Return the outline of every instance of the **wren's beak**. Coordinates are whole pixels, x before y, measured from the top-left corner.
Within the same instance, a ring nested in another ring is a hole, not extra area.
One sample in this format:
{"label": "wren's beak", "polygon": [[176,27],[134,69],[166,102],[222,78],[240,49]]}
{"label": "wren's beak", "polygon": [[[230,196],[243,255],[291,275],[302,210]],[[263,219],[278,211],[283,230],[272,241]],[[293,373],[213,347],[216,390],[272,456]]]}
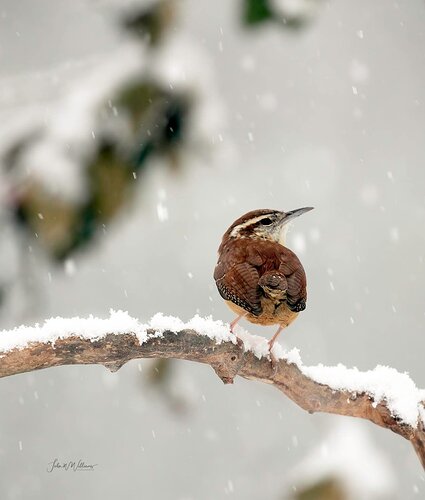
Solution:
{"label": "wren's beak", "polygon": [[306,207],[302,208],[296,209],[282,214],[284,215],[284,216],[281,221],[282,226],[285,225],[289,222],[303,214],[312,210],[313,210],[314,207]]}

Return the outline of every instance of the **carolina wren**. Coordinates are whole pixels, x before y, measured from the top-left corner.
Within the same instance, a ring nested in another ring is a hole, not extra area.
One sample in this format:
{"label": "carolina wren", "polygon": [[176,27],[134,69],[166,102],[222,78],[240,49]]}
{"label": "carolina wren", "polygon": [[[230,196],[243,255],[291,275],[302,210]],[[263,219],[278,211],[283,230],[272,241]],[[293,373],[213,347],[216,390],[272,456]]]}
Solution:
{"label": "carolina wren", "polygon": [[269,342],[270,351],[280,332],[291,323],[306,306],[306,277],[304,269],[296,254],[285,246],[285,238],[289,222],[300,215],[312,210],[312,206],[287,212],[265,209],[251,211],[236,220],[224,234],[218,252],[218,262],[215,268],[214,277],[219,293],[237,317],[229,326],[232,333],[236,324],[242,317],[251,322],[262,325],[280,325]]}

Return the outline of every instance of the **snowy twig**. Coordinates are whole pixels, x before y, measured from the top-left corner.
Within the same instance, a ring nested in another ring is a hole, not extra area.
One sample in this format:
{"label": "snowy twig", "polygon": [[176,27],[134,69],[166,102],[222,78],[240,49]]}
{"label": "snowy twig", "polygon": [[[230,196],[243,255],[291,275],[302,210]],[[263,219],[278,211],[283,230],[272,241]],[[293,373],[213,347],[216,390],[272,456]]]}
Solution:
{"label": "snowy twig", "polygon": [[425,469],[425,458],[424,391],[418,389],[407,375],[385,367],[377,367],[374,371],[363,372],[343,367],[305,367],[302,362],[296,349],[286,353],[279,345],[275,346],[274,354],[279,360],[273,369],[267,353],[267,340],[241,332],[244,346],[238,344],[225,324],[196,316],[186,324],[175,318],[156,315],[149,324],[141,324],[126,313],[112,311],[109,319],[105,320],[94,318],[50,319],[43,326],[29,327],[20,327],[14,330],[0,332],[0,377],[56,366],[76,364],[102,364],[114,372],[129,360],[141,358],[170,358],[190,360],[210,365],[224,383],[232,383],[236,375],[252,380],[257,380],[274,386],[309,413],[324,412],[362,418],[389,429],[411,441]]}

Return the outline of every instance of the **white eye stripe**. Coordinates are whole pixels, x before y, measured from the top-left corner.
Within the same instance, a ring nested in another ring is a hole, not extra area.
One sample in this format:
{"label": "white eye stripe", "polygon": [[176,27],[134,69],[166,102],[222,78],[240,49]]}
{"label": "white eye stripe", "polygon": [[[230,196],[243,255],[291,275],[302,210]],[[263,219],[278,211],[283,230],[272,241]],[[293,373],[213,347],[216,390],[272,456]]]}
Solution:
{"label": "white eye stripe", "polygon": [[238,235],[242,229],[244,229],[250,226],[252,226],[264,219],[269,219],[273,217],[273,214],[269,213],[270,214],[264,214],[255,218],[249,220],[239,225],[234,228],[233,229],[230,234],[230,237],[234,237]]}

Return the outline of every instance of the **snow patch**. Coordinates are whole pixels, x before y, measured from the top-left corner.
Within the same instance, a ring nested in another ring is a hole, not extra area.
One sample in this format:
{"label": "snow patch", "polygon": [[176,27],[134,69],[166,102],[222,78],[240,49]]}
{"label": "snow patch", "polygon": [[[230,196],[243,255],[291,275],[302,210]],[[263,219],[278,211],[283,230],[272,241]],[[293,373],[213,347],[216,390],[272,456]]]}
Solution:
{"label": "snow patch", "polygon": [[319,383],[327,385],[333,389],[344,390],[354,393],[365,393],[372,397],[375,405],[385,402],[393,415],[400,418],[406,423],[416,427],[419,414],[419,404],[423,398],[423,391],[419,390],[407,373],[401,373],[391,367],[378,365],[374,370],[360,371],[356,368],[348,368],[341,364],[332,367],[320,365],[308,367],[301,365],[300,369],[305,375]]}
{"label": "snow patch", "polygon": [[[54,345],[57,340],[74,337],[95,341],[104,337],[108,334],[134,334],[141,345],[150,338],[162,336],[165,331],[170,331],[176,334],[185,329],[193,330],[219,343],[230,341],[236,345],[236,336],[230,332],[229,325],[220,321],[214,321],[210,316],[205,318],[196,315],[186,323],[179,318],[156,313],[149,322],[144,324],[124,311],[115,311],[111,309],[109,319],[100,319],[91,315],[87,318],[50,318],[41,325],[37,324],[31,327],[21,326],[11,330],[0,331],[0,352],[4,353],[16,349],[22,349],[34,342],[50,343]],[[419,419],[425,420],[425,412],[421,403],[425,398],[425,390],[418,389],[407,373],[401,373],[391,367],[378,365],[375,369],[363,372],[355,368],[348,368],[341,364],[334,366],[304,366],[298,349],[286,350],[276,342],[272,352],[274,357],[296,365],[304,375],[318,383],[326,385],[335,390],[342,390],[352,393],[367,393],[373,400],[375,406],[382,402],[386,404],[392,414],[415,428]],[[269,346],[266,338],[252,335],[238,326],[238,337],[243,341],[245,351],[251,351],[257,358],[270,357]]]}
{"label": "snow patch", "polygon": [[42,325],[38,324],[32,327],[26,326],[20,326],[8,331],[6,330],[0,331],[0,352],[4,353],[16,349],[22,349],[34,342],[50,343],[54,345],[57,340],[74,336],[93,341],[99,340],[110,333],[120,334],[132,332],[136,334],[140,340],[144,341],[147,339],[146,330],[142,324],[136,319],[131,317],[127,312],[111,310],[109,319],[103,319],[97,318],[91,315],[87,318],[64,318],[58,317],[47,319]]}
{"label": "snow patch", "polygon": [[269,356],[269,347],[267,339],[263,337],[249,334],[248,332],[240,327],[238,327],[237,332],[238,337],[244,342],[244,351],[251,351],[259,359]]}
{"label": "snow patch", "polygon": [[54,345],[57,340],[73,337],[79,337],[83,339],[94,341],[98,340],[109,334],[122,334],[129,333],[135,334],[141,344],[145,342],[150,338],[160,336],[166,331],[177,333],[186,329],[196,330],[200,335],[205,335],[219,343],[227,340],[236,344],[236,337],[230,333],[229,326],[221,321],[214,321],[211,317],[203,318],[197,315],[186,323],[177,317],[165,316],[161,313],[156,313],[148,323],[143,323],[132,317],[125,311],[115,311],[111,309],[109,318],[105,319],[98,318],[91,315],[87,318],[74,317],[70,318],[57,317],[48,319],[41,325],[37,323],[35,326],[20,326],[13,329],[0,331],[0,352],[5,353],[15,349],[22,349],[35,342],[50,343]]}

